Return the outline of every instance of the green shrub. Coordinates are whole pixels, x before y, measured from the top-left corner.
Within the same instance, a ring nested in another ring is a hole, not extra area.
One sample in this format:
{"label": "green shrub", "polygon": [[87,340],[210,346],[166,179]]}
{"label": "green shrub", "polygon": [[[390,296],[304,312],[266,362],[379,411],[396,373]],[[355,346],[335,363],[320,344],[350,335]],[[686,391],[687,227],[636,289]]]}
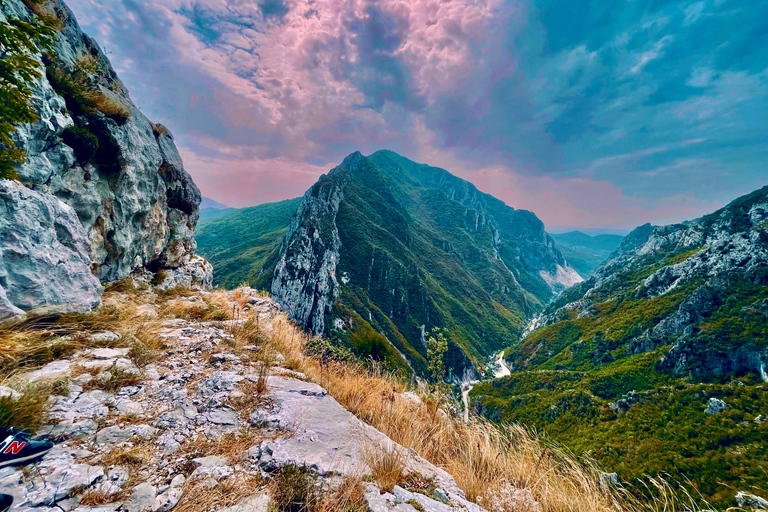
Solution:
{"label": "green shrub", "polygon": [[11,19],[0,23],[0,46],[3,50],[0,56],[0,179],[19,179],[14,167],[26,159],[26,153],[17,147],[12,137],[17,125],[36,121],[38,117],[31,103],[32,94],[28,83],[41,76],[39,63],[33,56],[38,50],[38,45],[45,46],[50,44],[54,29],[45,23],[32,22],[32,23]]}
{"label": "green shrub", "polygon": [[315,510],[320,504],[322,500],[322,489],[315,474],[307,468],[294,465],[287,465],[280,469],[272,482],[272,490],[271,495],[272,503],[278,512],[304,512]]}

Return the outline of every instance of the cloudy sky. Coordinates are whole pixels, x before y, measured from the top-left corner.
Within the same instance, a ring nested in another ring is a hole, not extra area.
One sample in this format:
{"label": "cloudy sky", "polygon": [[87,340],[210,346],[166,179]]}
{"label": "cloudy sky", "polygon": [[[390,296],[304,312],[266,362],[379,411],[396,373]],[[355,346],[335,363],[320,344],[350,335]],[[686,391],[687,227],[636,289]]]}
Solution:
{"label": "cloudy sky", "polygon": [[144,113],[172,128],[187,168],[206,196],[236,207],[300,196],[317,178],[356,149],[366,154],[387,147],[412,159],[443,167],[517,208],[531,209],[550,226],[630,228],[645,222],[664,223],[696,217],[768,182],[768,0],[641,1],[637,0],[535,0],[514,2],[493,0],[67,0],[85,30],[99,41]]}

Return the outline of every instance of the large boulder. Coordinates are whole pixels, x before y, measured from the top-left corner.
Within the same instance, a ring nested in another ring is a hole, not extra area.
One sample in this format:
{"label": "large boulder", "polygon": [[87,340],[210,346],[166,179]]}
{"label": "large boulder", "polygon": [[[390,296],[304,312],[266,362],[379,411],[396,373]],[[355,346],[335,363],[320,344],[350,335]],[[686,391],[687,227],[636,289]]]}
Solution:
{"label": "large boulder", "polygon": [[72,208],[51,194],[37,192],[12,181],[0,180],[0,321],[19,315],[26,311],[51,312],[88,310],[100,304],[101,285],[98,279],[92,274],[86,232]]}

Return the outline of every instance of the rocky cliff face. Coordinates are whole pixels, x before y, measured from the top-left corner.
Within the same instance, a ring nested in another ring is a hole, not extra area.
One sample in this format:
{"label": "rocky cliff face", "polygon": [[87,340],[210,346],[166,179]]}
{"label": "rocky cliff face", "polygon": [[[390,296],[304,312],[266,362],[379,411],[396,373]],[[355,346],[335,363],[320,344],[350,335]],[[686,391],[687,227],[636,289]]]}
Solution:
{"label": "rocky cliff face", "polygon": [[[72,286],[61,284],[60,289],[81,289],[85,292],[77,301],[51,287],[48,273],[32,270],[43,264],[36,254],[50,253],[51,246],[40,246],[44,242],[17,232],[13,245],[6,239],[0,240],[0,250],[7,277],[0,285],[14,306],[26,311],[69,304],[92,305],[100,283],[122,279],[138,269],[160,270],[178,268],[188,263],[196,248],[193,234],[201,198],[198,189],[185,171],[169,130],[146,118],[131,101],[128,92],[95,42],[81,31],[72,13],[63,2],[56,0],[34,3],[35,14],[20,0],[6,0],[0,8],[0,21],[11,19],[33,20],[43,16],[59,27],[53,46],[37,55],[43,75],[31,85],[34,108],[40,118],[34,123],[18,126],[14,135],[18,147],[26,152],[28,158],[16,169],[23,187],[28,190],[2,196],[6,209],[28,214],[35,206],[27,200],[30,191],[52,211],[61,210],[76,215],[82,227],[81,234],[52,224],[54,216],[26,217],[30,223],[25,232],[51,233],[52,243],[70,247],[78,263]],[[27,283],[12,279],[22,266]],[[34,287],[51,292],[30,294],[25,291]],[[5,191],[21,186],[4,183]],[[80,265],[86,261],[89,272],[84,272]]]}
{"label": "rocky cliff face", "polygon": [[340,241],[336,219],[346,186],[352,178],[353,173],[361,168],[364,158],[359,152],[347,157],[342,164],[320,178],[316,185],[307,191],[286,232],[280,258],[275,269],[271,292],[288,310],[292,318],[316,334],[325,332],[327,315],[331,312],[332,306],[339,293],[339,283],[336,272],[340,257]]}
{"label": "rocky cliff face", "polygon": [[760,375],[768,362],[768,341],[763,328],[753,329],[768,322],[765,299],[768,288],[768,187],[764,187],[705,217],[681,224],[659,227],[644,225],[633,231],[591,279],[571,290],[545,312],[542,325],[552,325],[570,316],[587,317],[596,314],[598,304],[624,297],[658,303],[673,300],[674,305],[655,317],[653,325],[639,328],[626,342],[629,353],[643,353],[662,345],[672,345],[661,361],[661,368],[680,373],[707,374],[730,374],[750,371]]}
{"label": "rocky cliff face", "polygon": [[[735,487],[747,481],[763,482],[765,459],[758,450],[765,438],[764,414],[768,351],[768,187],[764,187],[703,218],[669,226],[641,226],[626,237],[608,261],[585,282],[564,291],[545,309],[538,326],[504,354],[512,375],[476,386],[470,395],[477,410],[500,423],[521,423],[533,426],[580,454],[587,452],[608,471],[616,471],[623,482],[663,471],[715,504],[733,503]],[[731,478],[730,468],[740,468]]]}
{"label": "rocky cliff face", "polygon": [[453,332],[447,358],[454,380],[472,379],[490,353],[518,337],[527,316],[534,314],[552,295],[580,278],[567,264],[533,213],[515,210],[446,171],[418,164],[385,150],[367,157],[355,152],[308,190],[286,233],[272,280],[271,292],[293,318],[316,333],[328,333],[360,355],[372,355],[397,367],[409,365],[422,373],[425,367],[425,330],[444,326]]}

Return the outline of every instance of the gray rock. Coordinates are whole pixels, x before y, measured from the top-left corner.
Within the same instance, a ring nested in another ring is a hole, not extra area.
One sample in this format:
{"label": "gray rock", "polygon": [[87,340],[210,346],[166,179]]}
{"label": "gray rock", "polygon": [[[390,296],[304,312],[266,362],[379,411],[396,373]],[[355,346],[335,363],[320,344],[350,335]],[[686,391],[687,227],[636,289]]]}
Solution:
{"label": "gray rock", "polygon": [[104,404],[113,402],[114,396],[101,390],[93,390],[81,394],[74,398],[70,397],[62,397],[52,406],[49,412],[49,416],[54,419],[74,422],[75,420],[105,416],[109,413],[109,408]]}
{"label": "gray rock", "polygon": [[90,310],[101,303],[100,295],[102,288],[98,280],[91,272],[87,235],[75,212],[71,207],[52,195],[32,190],[15,182],[0,179],[0,277],[0,290],[0,322],[23,312],[48,313]]}
{"label": "gray rock", "polygon": [[619,485],[619,481],[618,474],[614,472],[612,473],[603,472],[600,476],[600,480],[602,485],[608,487],[615,487]]}
{"label": "gray rock", "polygon": [[[131,115],[127,120],[118,122],[99,113],[88,116],[86,128],[96,125],[112,139],[119,149],[110,165],[97,165],[79,160],[71,148],[64,143],[60,134],[75,122],[67,111],[65,102],[53,89],[45,74],[32,84],[33,103],[40,119],[34,123],[20,126],[13,138],[27,154],[27,160],[16,168],[22,180],[67,203],[76,214],[85,234],[88,275],[92,264],[96,274],[104,281],[112,281],[126,277],[136,268],[151,264],[171,269],[182,266],[195,251],[194,229],[199,215],[200,193],[185,170],[171,135],[165,127],[152,124],[132,102],[128,92],[95,42],[81,31],[71,11],[59,0],[54,0],[54,6],[63,26],[55,39],[53,51],[67,72],[77,68],[77,60],[86,55],[96,56],[100,69],[95,79],[103,93],[122,103]],[[2,12],[10,16],[28,16],[21,0],[9,0],[3,3]],[[11,266],[0,262],[0,268]],[[50,283],[44,288],[56,287]]]}
{"label": "gray rock", "polygon": [[203,416],[206,421],[218,425],[238,427],[239,423],[239,417],[237,412],[231,409],[216,409],[206,412]]}
{"label": "gray rock", "polygon": [[245,378],[234,372],[226,371],[216,371],[209,377],[201,380],[197,385],[199,395],[204,398],[209,398],[223,392],[228,392],[234,390],[237,384]]}
{"label": "gray rock", "polygon": [[126,414],[141,415],[144,411],[144,407],[140,403],[129,400],[117,402],[116,409],[121,413]]}
{"label": "gray rock", "polygon": [[190,476],[190,480],[201,480],[207,478],[211,478],[217,481],[232,476],[234,472],[233,468],[227,465],[225,458],[218,456],[210,456],[193,459],[193,462],[198,466]]}
{"label": "gray rock", "polygon": [[165,290],[180,286],[185,286],[197,290],[209,291],[212,287],[213,273],[213,266],[206,260],[199,256],[192,256],[184,259],[182,265],[176,268],[168,269],[164,272],[165,277],[157,287],[158,289]]}
{"label": "gray rock", "polygon": [[167,432],[158,437],[157,442],[164,454],[169,455],[175,453],[179,449],[181,445],[175,438],[173,432]]}
{"label": "gray rock", "polygon": [[397,445],[378,430],[360,420],[344,408],[321,387],[316,384],[291,378],[272,376],[268,379],[269,396],[273,405],[267,410],[258,409],[249,417],[253,424],[278,430],[290,432],[290,436],[282,436],[262,443],[259,450],[249,449],[249,456],[259,455],[259,466],[267,472],[288,465],[306,466],[322,476],[371,474],[363,455],[365,451],[377,446],[385,450],[398,450],[403,455],[408,471],[417,472],[426,478],[432,479],[444,491],[446,496],[472,511],[481,510],[475,504],[468,502],[452,477],[445,471],[434,466],[414,452]]}
{"label": "gray rock", "polygon": [[183,475],[179,474],[174,477],[171,482],[169,488],[155,498],[152,508],[153,512],[167,512],[174,508],[178,503],[183,493],[183,486],[185,482],[185,479]]}
{"label": "gray rock", "polygon": [[[82,357],[98,360],[113,360],[126,357],[131,350],[128,348],[96,348],[84,351]],[[112,341],[120,339],[120,335],[116,333],[106,332],[97,333],[88,338],[92,341]]]}
{"label": "gray rock", "polygon": [[32,506],[38,506],[42,505],[49,506],[67,497],[73,489],[78,488],[86,489],[104,475],[104,469],[100,466],[92,466],[85,464],[78,464],[74,462],[75,458],[70,450],[62,445],[57,445],[37,464],[37,468],[45,478],[41,480],[33,479],[26,492],[25,504]]}
{"label": "gray rock", "polygon": [[[99,506],[89,507],[78,507],[72,510],[72,512],[117,512],[123,504],[121,503],[112,504]],[[51,509],[53,510],[60,511],[60,509]]]}
{"label": "gray rock", "polygon": [[149,483],[145,482],[138,485],[134,488],[130,498],[123,505],[123,510],[126,512],[152,512],[157,494],[157,488]]}
{"label": "gray rock", "polygon": [[88,436],[94,433],[98,430],[98,424],[90,418],[75,422],[67,421],[61,422],[55,425],[51,425],[43,426],[36,434],[57,441],[63,441],[68,439]]}
{"label": "gray rock", "polygon": [[268,512],[269,508],[270,498],[268,494],[264,494],[262,493],[243,499],[234,506],[221,509],[218,512]]}
{"label": "gray rock", "polygon": [[763,510],[768,510],[768,500],[753,494],[747,493],[743,491],[739,491],[736,496],[736,500],[737,504],[741,507],[750,507],[754,509]]}
{"label": "gray rock", "polygon": [[26,375],[26,380],[30,383],[37,382],[43,380],[55,380],[70,375],[71,362],[67,360],[58,360],[49,363],[41,369],[30,372]]}
{"label": "gray rock", "polygon": [[704,412],[711,415],[719,415],[729,407],[725,402],[715,397],[711,397],[708,402],[707,406]]}
{"label": "gray rock", "polygon": [[21,393],[9,387],[5,386],[0,386],[0,398],[6,397],[10,397],[14,399],[15,400],[21,397]]}
{"label": "gray rock", "polygon": [[121,491],[124,484],[128,481],[129,475],[129,471],[123,467],[118,466],[109,470],[106,475],[98,485],[97,489],[109,495],[115,494]]}
{"label": "gray rock", "polygon": [[93,342],[99,343],[103,343],[117,341],[121,339],[121,335],[118,333],[110,331],[104,331],[98,332],[89,335],[89,340]]}
{"label": "gray rock", "polygon": [[147,425],[132,425],[124,428],[114,425],[103,429],[97,432],[94,441],[97,445],[115,445],[127,441],[135,436],[139,436],[145,439],[150,439],[156,433],[156,429]]}

